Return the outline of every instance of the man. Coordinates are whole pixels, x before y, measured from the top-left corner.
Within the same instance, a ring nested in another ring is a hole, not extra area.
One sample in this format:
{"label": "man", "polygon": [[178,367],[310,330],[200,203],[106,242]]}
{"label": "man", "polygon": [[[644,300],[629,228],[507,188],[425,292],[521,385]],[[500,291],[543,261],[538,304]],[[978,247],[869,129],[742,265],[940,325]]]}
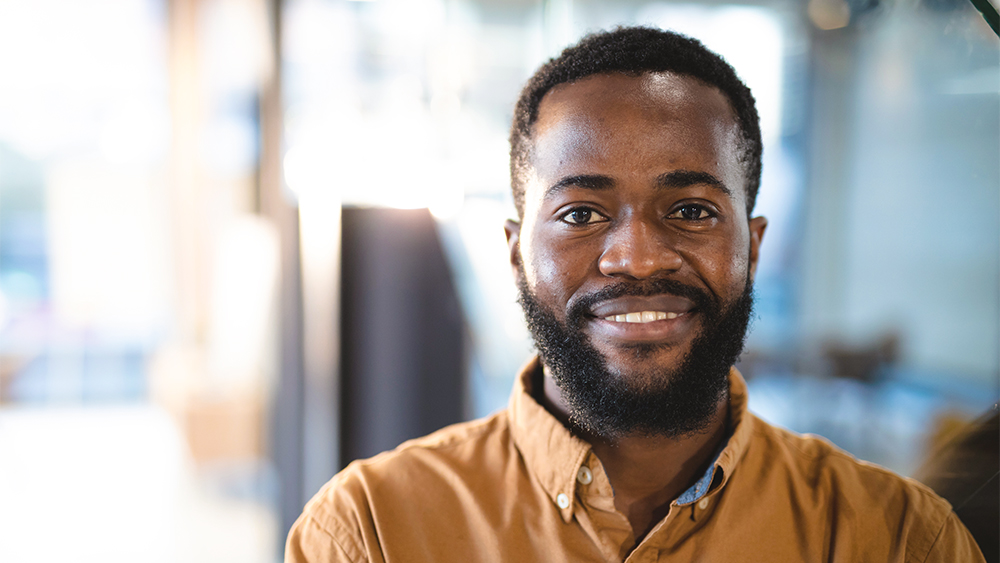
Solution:
{"label": "man", "polygon": [[542,67],[528,83],[517,105],[511,137],[512,184],[519,219],[505,225],[520,301],[540,354],[520,374],[507,410],[485,419],[450,427],[369,460],[355,462],[337,476],[310,502],[289,535],[285,561],[657,561],[980,561],[981,554],[948,505],[923,486],[854,459],[818,437],[802,437],[770,426],[746,411],[746,385],[733,367],[742,349],[752,304],[752,281],[767,220],[751,216],[760,178],[761,140],[753,97],[726,63],[695,40],[647,28],[629,28],[591,36]]}

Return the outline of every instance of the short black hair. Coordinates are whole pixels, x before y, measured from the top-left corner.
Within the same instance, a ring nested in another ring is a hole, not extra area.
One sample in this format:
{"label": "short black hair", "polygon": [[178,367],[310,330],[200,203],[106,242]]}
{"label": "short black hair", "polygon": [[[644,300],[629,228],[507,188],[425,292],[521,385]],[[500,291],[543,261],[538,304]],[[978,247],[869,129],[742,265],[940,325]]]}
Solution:
{"label": "short black hair", "polygon": [[677,33],[648,27],[619,27],[614,30],[590,34],[539,68],[525,86],[515,107],[510,139],[510,170],[513,195],[519,217],[523,217],[525,180],[532,146],[532,126],[537,121],[540,102],[553,87],[598,74],[621,73],[636,76],[653,72],[669,72],[692,77],[717,88],[726,96],[735,114],[741,137],[739,159],[744,171],[748,216],[753,209],[760,183],[762,147],[759,119],[753,96],[728,63],[697,40]]}

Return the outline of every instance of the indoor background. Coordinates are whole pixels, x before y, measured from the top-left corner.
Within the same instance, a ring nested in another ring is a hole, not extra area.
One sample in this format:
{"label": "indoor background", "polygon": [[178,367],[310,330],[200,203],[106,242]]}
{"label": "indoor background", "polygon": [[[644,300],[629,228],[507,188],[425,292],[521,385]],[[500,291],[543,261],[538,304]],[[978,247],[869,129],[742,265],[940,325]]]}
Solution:
{"label": "indoor background", "polygon": [[647,24],[691,34],[728,59],[756,96],[764,139],[764,174],[756,212],[770,218],[757,278],[757,317],[740,367],[750,383],[750,408],[777,425],[826,437],[856,455],[911,476],[950,432],[990,411],[1000,381],[1000,41],[969,0],[791,0],[672,2],[569,0],[0,0],[0,562],[279,562],[285,533],[309,497],[342,466],[449,423],[504,409],[515,373],[531,353],[507,261],[502,221],[514,215],[507,168],[507,133],[519,89],[537,66],[588,32],[624,24]]}

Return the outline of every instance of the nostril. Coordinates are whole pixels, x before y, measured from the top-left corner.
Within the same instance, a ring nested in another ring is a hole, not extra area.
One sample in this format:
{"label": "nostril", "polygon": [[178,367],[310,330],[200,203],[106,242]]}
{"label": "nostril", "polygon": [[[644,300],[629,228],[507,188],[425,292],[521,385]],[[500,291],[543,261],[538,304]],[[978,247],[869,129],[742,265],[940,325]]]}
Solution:
{"label": "nostril", "polygon": [[616,248],[609,249],[602,254],[599,263],[599,269],[604,275],[613,276],[626,276],[637,279],[643,279],[678,270],[683,262],[678,254],[672,250],[658,249],[653,250],[627,249]]}
{"label": "nostril", "polygon": [[599,259],[599,268],[604,275],[625,275],[639,279],[651,277],[662,273],[676,271],[682,266],[683,260],[676,250],[660,241],[651,239],[637,240],[633,239],[626,243],[610,244],[606,246]]}

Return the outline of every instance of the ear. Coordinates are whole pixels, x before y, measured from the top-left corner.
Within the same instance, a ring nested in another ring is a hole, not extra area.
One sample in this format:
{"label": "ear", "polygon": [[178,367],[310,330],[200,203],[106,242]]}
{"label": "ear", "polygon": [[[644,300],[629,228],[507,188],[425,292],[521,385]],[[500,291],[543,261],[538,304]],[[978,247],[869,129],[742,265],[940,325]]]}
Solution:
{"label": "ear", "polygon": [[513,219],[507,219],[504,224],[504,228],[509,251],[509,260],[516,279],[520,268],[519,236],[520,234],[521,224]]}
{"label": "ear", "polygon": [[758,216],[749,220],[750,242],[750,251],[749,255],[750,267],[750,275],[752,281],[755,277],[759,257],[759,250],[767,225],[767,219],[762,216]]}

